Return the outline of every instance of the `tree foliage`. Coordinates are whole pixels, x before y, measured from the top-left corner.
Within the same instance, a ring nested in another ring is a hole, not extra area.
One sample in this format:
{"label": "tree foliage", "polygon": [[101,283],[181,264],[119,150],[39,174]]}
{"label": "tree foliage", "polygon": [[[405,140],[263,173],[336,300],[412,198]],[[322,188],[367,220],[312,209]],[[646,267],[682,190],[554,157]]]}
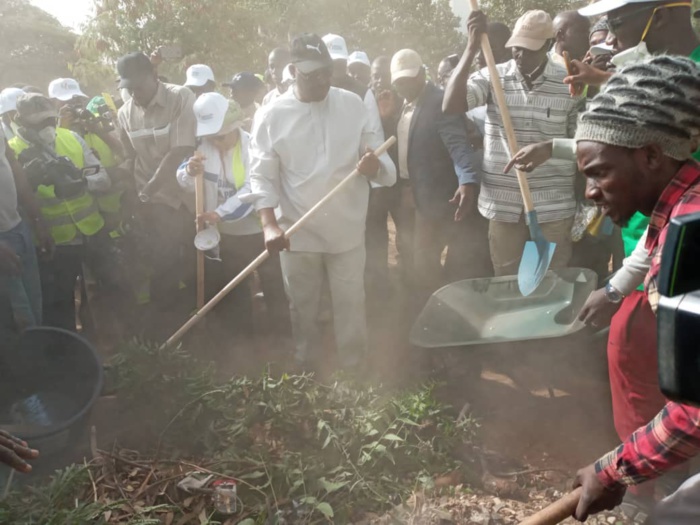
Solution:
{"label": "tree foliage", "polygon": [[416,49],[430,66],[435,66],[441,58],[462,48],[464,41],[458,30],[459,20],[452,13],[448,0],[320,0],[95,0],[95,18],[88,23],[79,46],[82,55],[112,66],[120,55],[137,50],[149,53],[163,45],[174,45],[182,49],[182,60],[163,64],[161,72],[175,82],[182,82],[187,65],[203,62],[212,66],[218,79],[223,79],[241,70],[264,71],[267,54],[273,48],[289,41],[292,36],[301,32],[336,33],[345,37],[351,51],[362,48],[373,58],[381,54],[391,54],[406,46]]}
{"label": "tree foliage", "polygon": [[490,20],[503,22],[512,28],[519,17],[529,10],[537,9],[546,11],[553,17],[564,11],[577,9],[585,5],[590,2],[584,0],[480,0],[481,9],[489,16]]}
{"label": "tree foliage", "polygon": [[0,88],[16,83],[32,84],[44,90],[52,79],[69,75],[69,65],[74,59],[73,51],[76,38],[72,32],[63,26],[52,16],[31,4],[26,0],[3,0],[0,4],[0,48],[2,52],[0,56]]}

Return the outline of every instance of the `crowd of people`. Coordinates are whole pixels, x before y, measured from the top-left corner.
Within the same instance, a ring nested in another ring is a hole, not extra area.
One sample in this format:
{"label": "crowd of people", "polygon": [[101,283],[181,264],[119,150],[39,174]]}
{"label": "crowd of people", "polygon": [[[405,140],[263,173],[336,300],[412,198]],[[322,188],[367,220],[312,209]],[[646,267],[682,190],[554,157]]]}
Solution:
{"label": "crowd of people", "polygon": [[[265,332],[294,342],[289,368],[313,369],[322,346],[324,317],[331,317],[339,367],[356,372],[363,370],[368,352],[368,323],[375,307],[399,295],[405,330],[433,292],[447,283],[467,278],[516,275],[529,230],[514,169],[526,171],[544,237],[557,244],[550,268],[589,267],[605,279],[612,270],[620,270],[587,300],[579,319],[598,329],[610,325],[608,356],[615,428],[624,444],[577,474],[584,492],[575,515],[578,519],[622,503],[629,516],[641,523],[655,513],[656,523],[697,523],[700,515],[700,478],[694,476],[674,492],[688,472],[681,465],[700,451],[700,409],[666,401],[658,389],[656,337],[657,278],[666,231],[671,218],[700,208],[700,159],[700,37],[693,31],[691,3],[653,0],[600,0],[579,10],[550,15],[540,10],[524,12],[512,29],[476,10],[467,18],[468,44],[462,55],[450,55],[432,68],[411,48],[371,60],[363,50],[350,53],[343,36],[303,34],[270,52],[265,75],[239,72],[227,83],[218,84],[209,65],[190,65],[183,86],[164,82],[158,74],[159,56],[135,52],[118,60],[119,110],[109,97],[87,97],[74,79],[56,79],[44,90],[18,84],[0,91],[2,128],[0,176],[0,323],[13,332],[42,324],[74,330],[87,301],[86,273],[111,300],[114,314],[131,318],[134,332],[158,339],[171,334],[194,309],[195,227],[217,228],[221,240],[206,253],[206,294],[209,299],[267,248],[271,256],[251,279],[225,299],[220,330],[229,336],[252,333],[254,295],[259,285],[265,303]],[[355,168],[360,174],[291,237],[284,233]],[[520,151],[511,158],[502,115],[492,89],[495,81],[502,83]],[[27,468],[17,456],[34,457],[22,444],[0,433],[0,457]],[[479,44],[484,33],[490,41],[499,78],[492,78]],[[398,280],[389,275],[391,224],[395,230]],[[205,212],[195,215],[196,179],[203,179]],[[398,139],[386,154],[373,153],[390,136]]]}

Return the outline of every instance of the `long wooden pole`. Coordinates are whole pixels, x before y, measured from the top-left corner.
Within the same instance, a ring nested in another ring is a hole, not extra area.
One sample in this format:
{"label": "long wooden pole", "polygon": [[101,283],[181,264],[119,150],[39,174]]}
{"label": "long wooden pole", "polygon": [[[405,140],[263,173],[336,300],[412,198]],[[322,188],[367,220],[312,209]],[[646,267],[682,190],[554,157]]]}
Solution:
{"label": "long wooden pole", "polygon": [[[176,343],[209,312],[235,288],[257,269],[269,256],[269,252],[265,250],[238,275],[231,281],[215,296],[201,308],[174,334],[166,341],[165,346],[170,346]],[[285,236],[289,238],[306,224],[311,217],[322,207],[330,201],[333,197],[339,193],[360,173],[356,169],[351,173],[323,198],[309,210],[295,223],[285,232]],[[378,156],[384,154],[396,141],[396,137],[392,137],[373,152]]]}
{"label": "long wooden pole", "polygon": [[574,514],[578,505],[583,489],[579,487],[556,502],[521,522],[520,525],[557,525]]}
{"label": "long wooden pole", "polygon": [[[482,34],[481,39],[481,44],[482,52],[487,63],[495,98],[502,118],[511,157],[515,156],[519,149],[512,121],[498,71],[496,65],[489,39],[487,34]],[[526,173],[516,169],[516,173],[522,196],[526,213],[534,211],[534,206]],[[470,0],[470,6],[473,12],[479,10],[478,0]]]}
{"label": "long wooden pole", "polygon": [[[201,250],[197,250],[197,265],[196,302],[197,308],[200,309],[205,305],[205,253]],[[199,216],[204,213],[204,174],[195,177],[195,190],[196,226],[196,232],[198,233],[203,229],[200,223]],[[196,157],[199,152],[195,152]]]}

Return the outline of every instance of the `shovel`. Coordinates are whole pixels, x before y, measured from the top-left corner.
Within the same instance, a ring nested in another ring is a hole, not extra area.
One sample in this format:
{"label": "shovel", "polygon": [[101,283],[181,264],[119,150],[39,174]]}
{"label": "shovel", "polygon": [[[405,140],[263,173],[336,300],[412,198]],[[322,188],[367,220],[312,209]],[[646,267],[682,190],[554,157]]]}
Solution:
{"label": "shovel", "polygon": [[[516,169],[517,178],[520,188],[529,227],[531,241],[526,242],[518,271],[518,283],[521,294],[527,296],[534,292],[543,279],[550,265],[557,244],[547,241],[539,225],[526,174]],[[489,40],[487,35],[483,34],[481,43],[482,51],[487,63],[494,93],[502,117],[511,156],[515,155],[519,150],[513,126]],[[471,10],[479,10],[478,0],[470,0]]]}
{"label": "shovel", "polygon": [[583,489],[579,487],[556,502],[521,522],[519,525],[557,525],[562,521],[572,516],[577,508]]}
{"label": "shovel", "polygon": [[[210,311],[234,289],[258,268],[270,256],[269,252],[265,250],[215,296],[201,308],[173,335],[165,342],[164,347],[171,346],[176,343]],[[310,209],[284,233],[288,239],[295,233],[322,207],[349,184],[360,172],[356,169],[347,176],[324,197]],[[378,157],[385,153],[396,141],[396,137],[391,137],[373,152]]]}

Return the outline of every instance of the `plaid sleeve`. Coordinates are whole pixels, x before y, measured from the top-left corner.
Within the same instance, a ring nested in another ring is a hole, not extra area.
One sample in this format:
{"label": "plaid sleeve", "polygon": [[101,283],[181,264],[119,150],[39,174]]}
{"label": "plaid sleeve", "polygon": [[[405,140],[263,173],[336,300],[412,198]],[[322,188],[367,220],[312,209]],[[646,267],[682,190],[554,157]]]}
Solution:
{"label": "plaid sleeve", "polygon": [[650,424],[639,429],[617,448],[598,460],[595,465],[600,481],[607,487],[618,485],[635,485],[660,476],[671,468],[684,462],[700,453],[700,408],[669,402]]}

